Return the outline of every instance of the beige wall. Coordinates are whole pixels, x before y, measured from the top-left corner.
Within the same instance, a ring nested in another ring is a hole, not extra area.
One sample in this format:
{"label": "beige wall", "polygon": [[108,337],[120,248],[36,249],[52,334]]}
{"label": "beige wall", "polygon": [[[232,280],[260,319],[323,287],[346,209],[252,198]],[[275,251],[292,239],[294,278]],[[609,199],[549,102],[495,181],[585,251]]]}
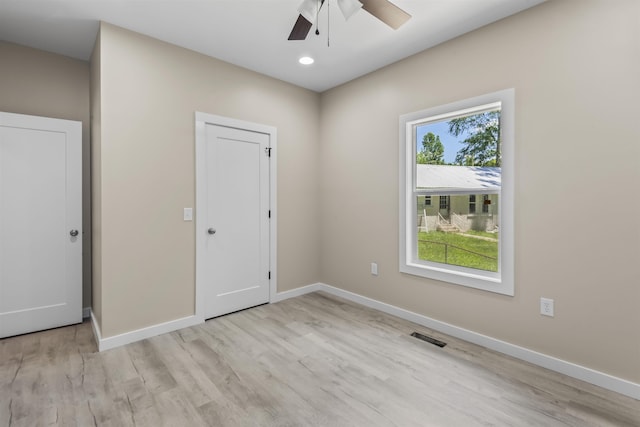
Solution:
{"label": "beige wall", "polygon": [[[640,3],[634,0],[558,1],[554,0],[441,45],[321,95],[321,281],[465,328],[632,381],[640,383],[640,250],[640,229],[618,219],[640,211],[640,199],[633,197],[640,182],[640,132],[637,103],[640,96]],[[507,297],[398,273],[398,116],[407,113],[511,87],[516,90],[516,104],[515,297]],[[555,298],[556,314],[553,318],[539,316],[539,297]],[[604,212],[595,202],[604,195],[613,204]],[[378,261],[380,276],[370,276],[369,263]]]}
{"label": "beige wall", "polygon": [[83,176],[83,307],[89,307],[91,303],[91,242],[90,179],[90,151],[89,140],[90,130],[89,107],[89,63],[26,47],[0,41],[0,111],[73,120],[82,121]]}
{"label": "beige wall", "polygon": [[101,141],[93,145],[101,168],[96,218],[100,215],[101,229],[94,238],[101,250],[95,263],[101,266],[96,284],[100,289],[101,332],[104,338],[194,314],[195,272],[194,223],[182,221],[183,207],[195,207],[194,112],[199,111],[275,126],[278,130],[277,164],[278,168],[278,290],[282,291],[319,281],[318,214],[317,210],[319,123],[319,98],[317,94],[190,51],[103,23],[101,29],[98,59],[94,57],[94,65],[100,64],[100,105]]}

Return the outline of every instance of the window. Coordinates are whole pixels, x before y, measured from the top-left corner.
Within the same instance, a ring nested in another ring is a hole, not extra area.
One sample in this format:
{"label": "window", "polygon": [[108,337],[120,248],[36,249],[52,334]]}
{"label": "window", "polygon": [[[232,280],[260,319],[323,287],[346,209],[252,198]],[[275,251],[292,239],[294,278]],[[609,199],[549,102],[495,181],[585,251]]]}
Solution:
{"label": "window", "polygon": [[425,196],[424,201],[425,206],[431,206],[431,196]]}
{"label": "window", "polygon": [[[510,89],[400,116],[400,267],[401,272],[508,295],[514,295],[513,245],[514,89]],[[424,196],[425,206],[432,196],[439,196],[439,210],[427,211],[420,204]],[[480,198],[482,215],[478,215]]]}
{"label": "window", "polygon": [[439,196],[439,207],[441,210],[445,210],[448,209],[449,205],[448,196]]}

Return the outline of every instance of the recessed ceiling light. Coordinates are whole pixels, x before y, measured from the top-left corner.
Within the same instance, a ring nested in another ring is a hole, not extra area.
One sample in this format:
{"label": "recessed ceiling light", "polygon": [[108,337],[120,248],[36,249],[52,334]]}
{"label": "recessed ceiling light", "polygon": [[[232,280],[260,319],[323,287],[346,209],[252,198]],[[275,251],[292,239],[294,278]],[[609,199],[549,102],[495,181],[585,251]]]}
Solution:
{"label": "recessed ceiling light", "polygon": [[299,63],[305,65],[310,65],[314,63],[314,59],[308,56],[304,56],[299,59]]}

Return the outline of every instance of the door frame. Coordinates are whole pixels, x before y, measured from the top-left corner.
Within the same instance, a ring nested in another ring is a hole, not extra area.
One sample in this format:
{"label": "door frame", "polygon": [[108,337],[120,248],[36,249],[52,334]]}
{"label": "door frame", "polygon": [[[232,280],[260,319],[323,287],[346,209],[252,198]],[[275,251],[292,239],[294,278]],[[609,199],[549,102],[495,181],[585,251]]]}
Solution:
{"label": "door frame", "polygon": [[205,319],[205,296],[204,281],[206,276],[204,266],[206,262],[205,255],[205,242],[207,235],[203,232],[197,232],[201,228],[206,228],[206,206],[204,202],[207,196],[206,189],[207,166],[205,153],[206,135],[205,128],[208,124],[245,130],[269,135],[270,160],[269,165],[269,207],[271,214],[269,228],[269,267],[270,271],[269,290],[269,302],[275,302],[277,291],[277,157],[277,127],[275,127],[211,114],[200,112],[195,112],[195,161],[196,183],[195,215],[194,222],[196,251],[195,282],[195,310],[196,318],[203,323]]}

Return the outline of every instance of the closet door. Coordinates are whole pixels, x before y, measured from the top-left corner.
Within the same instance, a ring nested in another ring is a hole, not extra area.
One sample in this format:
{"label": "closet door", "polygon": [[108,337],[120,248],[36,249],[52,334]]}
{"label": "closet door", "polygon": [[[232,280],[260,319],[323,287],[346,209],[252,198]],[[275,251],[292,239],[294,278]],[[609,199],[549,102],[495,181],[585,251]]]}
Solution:
{"label": "closet door", "polygon": [[204,246],[197,249],[202,251],[206,265],[204,279],[205,299],[205,319],[218,316],[269,302],[270,223],[269,214],[270,185],[269,178],[270,159],[269,154],[270,136],[264,133],[207,123],[205,128],[206,138],[203,149],[206,165],[206,179],[201,183],[206,189],[206,200],[197,199],[197,204],[204,203],[203,218],[198,222],[204,226],[197,231],[206,235]]}
{"label": "closet door", "polygon": [[5,113],[0,113],[0,337],[4,337],[81,322],[82,318],[82,294],[81,147],[81,122]]}

